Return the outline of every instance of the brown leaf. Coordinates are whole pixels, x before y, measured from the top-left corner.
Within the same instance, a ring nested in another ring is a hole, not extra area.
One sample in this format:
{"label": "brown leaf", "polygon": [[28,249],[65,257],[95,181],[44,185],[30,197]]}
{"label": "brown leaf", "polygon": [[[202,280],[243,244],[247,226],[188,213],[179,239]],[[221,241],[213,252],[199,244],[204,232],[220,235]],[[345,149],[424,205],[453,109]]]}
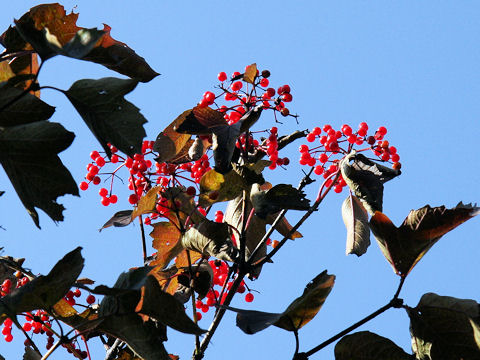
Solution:
{"label": "brown leaf", "polygon": [[359,256],[363,255],[367,250],[367,249],[370,244],[370,231],[368,223],[368,215],[367,211],[357,197],[351,195],[344,200],[342,207],[342,217],[347,230],[347,235],[346,254],[348,255],[353,253]]}
{"label": "brown leaf", "polygon": [[180,242],[181,234],[175,225],[169,222],[160,222],[153,224],[154,228],[150,234],[153,239],[152,247],[157,250],[156,259],[149,265],[156,266],[162,269],[166,267],[170,262],[174,258],[184,249]]}
{"label": "brown leaf", "polygon": [[182,114],[169,125],[160,133],[159,133],[153,146],[154,151],[158,152],[158,156],[156,159],[157,162],[164,162],[169,161],[178,156],[184,149],[188,143],[192,135],[187,134],[183,134],[173,130],[180,124],[184,121],[183,116],[186,112],[191,112],[191,110],[188,110]]}
{"label": "brown leaf", "polygon": [[136,217],[141,215],[154,212],[159,193],[161,189],[160,185],[155,187],[152,187],[149,191],[140,198],[135,209],[133,211],[131,215],[132,222]]}
{"label": "brown leaf", "polygon": [[257,76],[257,67],[255,62],[247,67],[243,76],[243,80],[248,83],[253,84],[254,84],[256,76]]}
{"label": "brown leaf", "polygon": [[228,126],[223,114],[219,111],[206,106],[204,107],[197,106],[192,109],[186,110],[176,118],[175,123],[174,130],[179,133],[195,135],[200,135],[211,134],[215,128]]}
{"label": "brown leaf", "polygon": [[386,215],[377,211],[370,221],[370,226],[383,253],[392,266],[393,270],[400,276],[406,276],[423,256],[443,235],[452,230],[464,222],[480,213],[480,208],[469,204],[465,205],[460,202],[455,208],[447,209],[443,206],[433,208],[427,205],[420,209],[411,211],[400,227],[396,227]]}

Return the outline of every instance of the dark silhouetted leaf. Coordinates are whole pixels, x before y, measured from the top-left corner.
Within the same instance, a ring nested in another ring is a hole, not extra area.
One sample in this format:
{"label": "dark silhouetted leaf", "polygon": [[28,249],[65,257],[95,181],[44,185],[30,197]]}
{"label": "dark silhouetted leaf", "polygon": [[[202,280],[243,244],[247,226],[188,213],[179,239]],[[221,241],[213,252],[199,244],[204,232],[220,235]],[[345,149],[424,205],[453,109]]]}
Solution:
{"label": "dark silhouetted leaf", "polygon": [[263,170],[267,167],[271,165],[272,162],[268,160],[259,160],[255,163],[253,163],[242,165],[232,164],[234,171],[238,173],[244,180],[248,185],[252,185],[255,183],[264,184],[265,180],[262,174]]}
{"label": "dark silhouetted leaf", "polygon": [[410,318],[410,327],[412,339],[412,347],[418,360],[429,360],[480,359],[480,321],[479,304],[472,300],[457,299],[429,293],[424,295],[415,309],[410,307],[407,311]]}
{"label": "dark silhouetted leaf", "polygon": [[250,64],[252,65],[247,66],[245,72],[243,76],[243,80],[248,83],[253,84],[254,84],[256,76],[257,76],[257,68],[256,63]]}
{"label": "dark silhouetted leaf", "polygon": [[183,236],[181,240],[183,247],[187,249],[196,251],[206,255],[215,257],[221,260],[234,261],[237,254],[237,252],[232,243],[230,230],[227,223],[218,223],[206,219],[190,228]]}
{"label": "dark silhouetted leaf", "polygon": [[247,187],[242,177],[236,172],[232,170],[225,174],[219,173],[212,168],[203,175],[200,181],[200,188],[199,205],[205,208],[217,202],[221,202],[231,200],[237,197]]}
{"label": "dark silhouetted leaf", "polygon": [[20,199],[35,223],[39,227],[39,217],[35,208],[41,208],[53,221],[62,221],[64,207],[56,202],[57,197],[67,194],[78,195],[78,188],[72,176],[62,163],[57,154],[67,148],[73,142],[74,134],[64,129],[60,124],[41,121],[28,124],[0,129],[0,161],[15,189]]}
{"label": "dark silhouetted leaf", "polygon": [[7,317],[13,317],[17,314],[30,311],[37,309],[48,309],[57,303],[70,289],[82,271],[84,264],[84,260],[81,254],[81,246],[67,254],[60,260],[56,264],[46,276],[41,275],[19,288],[12,290],[12,292],[4,296],[0,305],[0,323]]}
{"label": "dark silhouetted leaf", "polygon": [[[26,94],[17,101],[0,112],[0,127],[7,127],[25,124],[49,119],[53,114],[56,109],[31,94]],[[21,94],[23,90],[13,87],[6,83],[0,83],[0,108]]]}
{"label": "dark silhouetted leaf", "polygon": [[370,227],[376,238],[382,252],[397,274],[402,276],[406,276],[427,251],[445,234],[464,222],[480,213],[480,208],[469,204],[465,205],[460,202],[455,208],[447,209],[443,206],[433,208],[427,205],[420,209],[411,211],[400,227],[397,228],[385,214],[378,212],[370,219]]}
{"label": "dark silhouetted leaf", "polygon": [[259,184],[253,184],[251,189],[250,198],[255,210],[255,214],[264,220],[268,215],[276,213],[284,209],[307,210],[310,208],[310,201],[306,199],[303,191],[299,190],[288,184],[279,184],[274,186],[268,190],[262,190]]}
{"label": "dark silhouetted leaf", "polygon": [[[43,4],[32,8],[17,21],[14,30],[18,31],[25,40],[30,43],[44,60],[59,54],[101,64],[112,70],[144,82],[149,81],[158,75],[144,60],[125,44],[113,39],[110,35],[111,28],[104,24],[103,30],[81,28],[76,25],[78,14],[71,13],[67,15],[63,7],[59,4]],[[10,34],[10,43],[19,43],[19,41],[14,42],[15,35]]]}
{"label": "dark silhouetted leaf", "polygon": [[147,122],[136,106],[124,99],[124,96],[133,90],[137,86],[138,80],[111,78],[103,78],[98,80],[86,79],[80,80],[75,82],[68,91],[64,92],[67,97],[74,106],[92,132],[103,147],[108,156],[112,156],[107,142],[113,144],[120,150],[128,155],[133,156],[133,154],[141,152],[142,141],[146,134],[142,124]]}
{"label": "dark silhouetted leaf", "polygon": [[342,207],[342,217],[347,230],[346,254],[355,254],[359,256],[363,255],[367,250],[367,249],[370,244],[370,232],[368,220],[368,213],[356,196],[351,195],[344,200]]}
{"label": "dark silhouetted leaf", "polygon": [[116,212],[102,227],[99,231],[100,231],[111,226],[118,227],[123,227],[129,225],[132,221],[132,210],[121,210],[123,211]]}
{"label": "dark silhouetted leaf", "polygon": [[406,352],[392,341],[389,339],[368,331],[361,331],[343,337],[335,346],[335,359],[340,360],[411,360],[412,356]]}
{"label": "dark silhouetted leaf", "polygon": [[163,341],[166,341],[166,330],[164,326],[149,320],[144,322],[135,310],[141,296],[141,288],[145,285],[146,279],[152,268],[150,267],[141,267],[121,274],[112,289],[124,290],[117,295],[105,296],[100,305],[99,310],[99,318],[103,318],[103,322],[98,326],[97,330],[104,332],[122,340],[131,348],[136,355],[146,360],[165,360],[169,359],[168,354],[163,345]]}
{"label": "dark silhouetted leaf", "polygon": [[153,276],[148,276],[144,286],[142,289],[142,294],[141,299],[136,308],[137,312],[143,315],[156,320],[167,326],[184,333],[200,335],[206,331],[201,329],[187,316],[183,305],[171,295],[163,291],[160,287],[157,281]]}
{"label": "dark silhouetted leaf", "polygon": [[288,331],[296,331],[305,325],[314,318],[322,306],[334,285],[335,279],[335,275],[328,275],[326,270],[315,277],[306,287],[303,294],[292,302],[284,312],[279,314],[256,311],[243,310],[232,308],[229,309],[237,312],[237,324],[246,334],[253,334],[266,328],[271,325],[275,325]]}
{"label": "dark silhouetted leaf", "polygon": [[228,126],[224,126],[215,128],[212,137],[213,142],[212,147],[215,164],[215,169],[218,173],[225,174],[229,172],[232,168],[231,162],[235,147],[236,142],[241,132],[240,130],[242,122],[238,120],[238,122],[232,125]]}
{"label": "dark silhouetted leaf", "polygon": [[372,161],[363,155],[353,151],[340,162],[340,167],[343,178],[349,187],[354,193],[363,203],[364,207],[373,215],[377,211],[382,211],[383,197],[383,184],[401,174],[400,170],[396,170],[383,166]]}
{"label": "dark silhouetted leaf", "polygon": [[[26,346],[24,351],[23,360],[41,360],[42,356],[35,351],[35,350],[28,346]],[[0,360],[6,360],[1,356],[0,356]]]}

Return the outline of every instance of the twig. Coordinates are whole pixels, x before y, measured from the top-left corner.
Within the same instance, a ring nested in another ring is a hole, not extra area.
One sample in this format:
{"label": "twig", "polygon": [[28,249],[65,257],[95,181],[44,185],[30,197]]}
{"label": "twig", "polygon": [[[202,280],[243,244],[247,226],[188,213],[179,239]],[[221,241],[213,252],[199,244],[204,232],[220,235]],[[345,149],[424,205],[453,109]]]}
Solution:
{"label": "twig", "polygon": [[106,355],[105,360],[112,360],[116,354],[117,351],[119,346],[123,343],[122,342],[120,339],[116,339],[112,346],[106,351]]}
{"label": "twig", "polygon": [[142,215],[139,215],[139,222],[140,226],[142,243],[143,259],[144,265],[146,265],[147,259],[146,241],[144,227],[143,222]]}

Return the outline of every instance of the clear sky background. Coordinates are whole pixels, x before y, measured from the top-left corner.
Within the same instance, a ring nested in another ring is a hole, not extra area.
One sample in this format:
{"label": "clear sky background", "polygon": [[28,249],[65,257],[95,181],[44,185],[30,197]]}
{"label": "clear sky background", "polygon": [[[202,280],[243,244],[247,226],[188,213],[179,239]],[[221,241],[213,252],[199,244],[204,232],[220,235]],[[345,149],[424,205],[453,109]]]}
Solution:
{"label": "clear sky background", "polygon": [[[337,2],[309,1],[283,2],[266,0],[261,2],[231,1],[63,1],[64,8],[80,13],[78,25],[90,28],[106,23],[112,27],[112,36],[130,46],[162,75],[147,84],[141,84],[127,98],[139,107],[149,122],[145,127],[151,140],[182,111],[196,105],[204,91],[213,89],[218,71],[242,71],[246,65],[256,62],[259,69],[270,69],[272,85],[291,85],[293,98],[290,109],[300,115],[298,126],[291,118],[278,127],[280,134],[330,124],[337,128],[346,123],[355,127],[364,120],[373,128],[387,126],[390,143],[399,149],[404,174],[385,185],[384,212],[399,226],[410,210],[426,205],[454,207],[459,201],[478,202],[480,177],[478,150],[480,135],[480,88],[479,3],[474,1],[349,1]],[[300,331],[300,349],[306,351],[387,303],[396,289],[398,280],[374,241],[364,257],[345,256],[345,230],[340,213],[345,192],[339,195],[332,193],[301,230],[305,237],[288,243],[274,259],[275,263],[265,266],[259,280],[248,285],[257,292],[253,303],[247,305],[240,296],[233,306],[279,313],[303,291],[304,286],[324,269],[337,276],[335,287],[317,317]],[[41,212],[41,231],[35,227],[2,170],[0,177],[0,189],[7,192],[0,200],[0,223],[7,231],[0,230],[0,244],[6,254],[27,259],[25,265],[37,273],[45,273],[67,252],[80,245],[87,261],[82,275],[97,280],[97,284],[113,285],[120,272],[143,263],[138,225],[98,232],[99,228],[114,212],[128,208],[126,192],[115,206],[102,207],[97,191],[82,192],[80,198],[70,196],[60,199],[66,208],[64,222],[56,225]],[[428,292],[479,300],[478,263],[479,219],[473,219],[448,234],[435,245],[409,275],[401,296],[409,306],[415,306],[422,294]],[[235,315],[228,313],[206,353],[206,359],[290,359],[294,351],[294,336],[274,326],[251,337],[235,327]],[[77,134],[73,145],[60,155],[78,183],[83,180],[90,151],[100,147],[70,103],[60,94],[45,89],[41,98],[58,108],[52,119]],[[57,57],[48,61],[41,73],[40,83],[66,89],[79,78],[123,77],[97,64]],[[390,338],[407,351],[411,351],[407,316],[403,310],[390,310],[361,328]],[[266,177],[271,183],[288,182],[297,184],[302,175],[298,161],[298,142],[286,152],[293,162],[287,169],[267,172]],[[2,5],[0,24],[5,29],[38,1],[9,1]],[[170,330],[166,349],[189,360],[195,338]],[[7,359],[22,359],[23,335],[14,330],[15,340],[9,344],[0,339],[0,353]],[[314,355],[310,359],[333,359],[333,345]],[[273,115],[262,116],[258,129],[274,126]],[[91,344],[94,359],[103,359],[104,352],[101,346]],[[212,316],[208,313],[199,324],[206,329]],[[307,192],[313,199],[319,183],[310,186]],[[62,348],[52,359],[68,358]],[[292,222],[299,217],[292,211],[287,217]]]}

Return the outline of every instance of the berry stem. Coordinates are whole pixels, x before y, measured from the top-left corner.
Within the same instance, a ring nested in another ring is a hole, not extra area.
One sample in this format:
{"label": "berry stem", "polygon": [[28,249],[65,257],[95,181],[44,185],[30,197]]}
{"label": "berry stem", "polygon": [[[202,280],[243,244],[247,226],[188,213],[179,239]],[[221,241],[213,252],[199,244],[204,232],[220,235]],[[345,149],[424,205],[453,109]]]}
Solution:
{"label": "berry stem", "polygon": [[143,222],[142,215],[139,216],[139,221],[141,233],[142,244],[143,260],[144,264],[146,264],[147,260],[147,254],[146,243],[144,227]]}
{"label": "berry stem", "polygon": [[41,353],[37,346],[29,335],[18,322],[19,321],[15,318],[12,318],[13,322],[17,328],[21,330],[28,341],[29,343],[37,353],[41,356]]}

